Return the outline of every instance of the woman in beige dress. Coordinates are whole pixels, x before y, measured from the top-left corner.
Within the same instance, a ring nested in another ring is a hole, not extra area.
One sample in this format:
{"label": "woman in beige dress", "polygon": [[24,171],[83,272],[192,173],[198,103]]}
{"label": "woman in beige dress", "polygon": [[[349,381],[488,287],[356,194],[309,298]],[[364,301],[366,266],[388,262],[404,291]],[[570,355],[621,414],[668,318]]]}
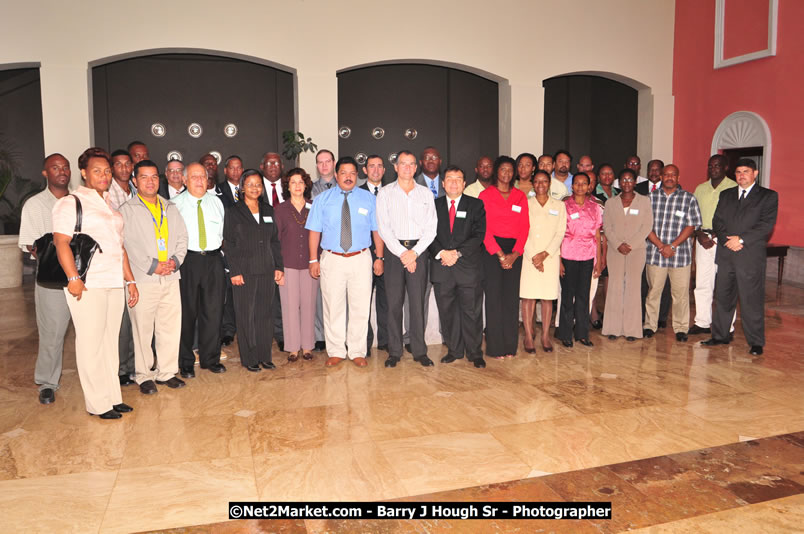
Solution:
{"label": "woman in beige dress", "polygon": [[536,298],[541,300],[542,322],[541,344],[544,352],[552,352],[553,348],[549,336],[549,327],[551,323],[553,306],[552,301],[559,297],[560,248],[566,229],[566,209],[564,203],[551,197],[549,193],[551,178],[544,170],[537,170],[533,179],[535,196],[528,200],[530,228],[524,251],[523,263],[520,286],[520,297],[522,301],[522,314],[525,331],[524,350],[529,353],[535,353],[534,342],[535,337],[533,322]]}
{"label": "woman in beige dress", "polygon": [[636,175],[631,169],[623,169],[618,176],[622,193],[607,200],[603,218],[604,230],[608,240],[607,262],[609,275],[609,291],[606,299],[602,333],[613,340],[624,335],[629,342],[642,337],[641,294],[641,274],[644,268],[646,259],[646,239],[652,228],[653,218],[650,199],[646,196],[635,193]]}

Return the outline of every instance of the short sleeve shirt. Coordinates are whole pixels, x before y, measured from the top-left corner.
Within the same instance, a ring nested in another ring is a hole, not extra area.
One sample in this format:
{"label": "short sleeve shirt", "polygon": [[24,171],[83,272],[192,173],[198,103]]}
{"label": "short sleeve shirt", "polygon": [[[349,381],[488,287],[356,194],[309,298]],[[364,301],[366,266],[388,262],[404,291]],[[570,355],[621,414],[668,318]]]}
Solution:
{"label": "short sleeve shirt", "polygon": [[[701,213],[696,198],[690,193],[678,188],[669,196],[660,188],[649,194],[653,213],[653,230],[662,243],[669,243],[676,239],[685,227],[690,226],[698,229],[701,225]],[[648,241],[647,248],[647,263],[653,266],[678,268],[690,265],[692,257],[691,239],[687,239],[677,247],[675,254],[670,258],[663,257],[656,246]]]}

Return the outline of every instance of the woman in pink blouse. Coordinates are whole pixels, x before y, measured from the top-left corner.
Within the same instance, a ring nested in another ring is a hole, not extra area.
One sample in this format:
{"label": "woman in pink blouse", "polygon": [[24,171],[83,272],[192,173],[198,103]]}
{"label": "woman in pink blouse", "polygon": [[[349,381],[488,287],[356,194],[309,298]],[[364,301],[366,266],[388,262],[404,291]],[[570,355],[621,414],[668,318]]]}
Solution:
{"label": "woman in pink blouse", "polygon": [[[111,158],[107,152],[99,148],[88,148],[79,158],[78,163],[84,184],[71,194],[64,197],[55,204],[52,214],[54,242],[60,263],[69,281],[65,291],[75,330],[76,363],[87,411],[104,419],[119,419],[122,413],[131,412],[132,408],[122,402],[118,372],[119,363],[118,340],[125,302],[132,308],[138,301],[138,292],[123,244],[123,220],[121,214],[110,207],[108,190],[112,179]],[[93,238],[99,246],[92,259],[85,281],[79,278],[70,244],[76,223],[76,199],[80,200],[82,209],[82,223],[81,232]]]}
{"label": "woman in pink blouse", "polygon": [[529,230],[529,217],[526,195],[512,185],[515,163],[509,156],[499,156],[494,165],[494,182],[478,196],[484,203],[486,214],[486,232],[484,243],[486,251],[483,260],[486,320],[486,355],[497,358],[514,357],[518,348],[518,330],[519,290],[522,265],[522,257]]}
{"label": "woman in pink blouse", "polygon": [[559,324],[557,335],[565,347],[573,347],[573,338],[586,346],[593,346],[589,338],[589,296],[592,277],[598,278],[602,269],[601,241],[602,211],[598,204],[590,200],[587,194],[589,179],[585,173],[574,174],[572,185],[573,195],[565,200],[567,219],[567,228],[561,247],[561,284],[562,292]]}

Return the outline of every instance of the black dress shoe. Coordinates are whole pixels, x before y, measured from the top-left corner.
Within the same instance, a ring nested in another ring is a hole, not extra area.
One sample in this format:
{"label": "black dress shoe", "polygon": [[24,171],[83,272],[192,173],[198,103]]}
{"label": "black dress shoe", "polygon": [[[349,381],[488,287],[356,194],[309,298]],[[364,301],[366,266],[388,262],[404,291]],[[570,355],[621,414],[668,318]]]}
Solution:
{"label": "black dress shoe", "polygon": [[186,384],[184,381],[174,376],[166,381],[155,380],[158,385],[165,385],[172,389],[183,388]]}
{"label": "black dress shoe", "polygon": [[707,327],[708,328],[699,327],[698,325],[694,325],[689,329],[688,333],[689,335],[710,334],[711,334],[711,328]]}
{"label": "black dress shoe", "polygon": [[412,351],[411,344],[409,343],[405,344],[404,343],[404,348],[407,352],[412,354]]}
{"label": "black dress shoe", "polygon": [[392,368],[396,366],[399,361],[399,359],[394,357],[390,357],[388,358],[387,358],[384,364],[385,368],[386,367]]}
{"label": "black dress shoe", "polygon": [[377,350],[386,351],[386,353],[388,349],[388,345],[386,344],[382,345],[378,345],[377,347]]}
{"label": "black dress shoe", "polygon": [[593,342],[586,338],[582,338],[584,339],[579,339],[578,342],[585,346],[589,347],[593,346]]}
{"label": "black dress shoe", "polygon": [[213,373],[218,374],[226,372],[226,368],[223,364],[219,363],[215,363],[210,366],[201,368],[206,369]]}
{"label": "black dress shoe", "polygon": [[255,364],[255,365],[248,366],[244,366],[248,371],[253,372],[260,372],[261,370],[261,368],[259,364]]}
{"label": "black dress shoe", "polygon": [[128,386],[137,383],[133,380],[127,375],[120,375],[119,378],[119,382],[121,386]]}
{"label": "black dress shoe", "polygon": [[424,355],[413,359],[422,365],[422,366],[426,367],[430,366],[434,366],[434,362],[426,355]]}
{"label": "black dress shoe", "polygon": [[260,365],[265,369],[272,370],[276,369],[275,363],[274,365],[272,361],[271,361],[267,361],[269,362],[260,362]]}
{"label": "black dress shoe", "polygon": [[55,402],[55,393],[53,389],[49,388],[44,388],[39,393],[39,402],[42,404],[49,404]]}
{"label": "black dress shoe", "polygon": [[121,413],[129,413],[133,411],[132,407],[124,403],[123,403],[118,404],[113,406],[113,410],[118,412]]}
{"label": "black dress shoe", "polygon": [[185,368],[181,369],[180,374],[182,378],[195,378],[195,373],[193,368]]}
{"label": "black dress shoe", "polygon": [[730,342],[730,340],[722,340],[714,338],[709,339],[701,342],[701,345],[706,346],[728,345]]}
{"label": "black dress shoe", "polygon": [[602,321],[598,320],[594,321],[592,321],[591,325],[593,329],[600,330],[602,327]]}
{"label": "black dress shoe", "polygon": [[365,355],[365,358],[370,358],[372,354],[371,352],[371,348],[368,348]]}
{"label": "black dress shoe", "polygon": [[121,413],[113,409],[102,414],[98,414],[101,419],[105,419],[109,420],[114,419],[119,419],[123,416],[122,415]]}
{"label": "black dress shoe", "polygon": [[568,348],[573,347],[573,341],[569,340],[562,340],[562,344],[566,347]]}
{"label": "black dress shoe", "polygon": [[441,363],[449,364],[459,359],[463,359],[463,356],[456,356],[449,354],[441,358]]}
{"label": "black dress shoe", "polygon": [[473,359],[473,364],[475,368],[485,368],[486,364],[483,358],[481,357],[474,360]]}
{"label": "black dress shoe", "polygon": [[667,322],[665,319],[664,321],[660,320],[659,322],[658,320],[658,328],[661,329],[666,328],[667,326]]}
{"label": "black dress shoe", "polygon": [[679,332],[675,334],[675,336],[676,340],[680,342],[685,342],[689,339],[687,333],[681,332]]}
{"label": "black dress shoe", "polygon": [[754,355],[762,355],[763,353],[763,347],[761,346],[751,346],[751,349],[749,350],[749,354]]}
{"label": "black dress shoe", "polygon": [[626,339],[628,342],[632,342],[636,340],[637,339],[633,336],[627,336]]}
{"label": "black dress shoe", "polygon": [[647,338],[651,338],[653,337],[655,333],[653,330],[647,329],[643,329],[643,337]]}
{"label": "black dress shoe", "polygon": [[232,344],[234,340],[234,336],[226,335],[221,338],[221,346],[228,346]]}
{"label": "black dress shoe", "polygon": [[154,394],[158,392],[156,385],[152,380],[147,380],[138,386],[142,394],[149,395]]}
{"label": "black dress shoe", "polygon": [[613,341],[617,339],[617,336],[613,335],[608,335],[608,339]]}
{"label": "black dress shoe", "polygon": [[316,341],[314,346],[314,350],[318,351],[322,351],[326,350],[326,342],[324,341]]}

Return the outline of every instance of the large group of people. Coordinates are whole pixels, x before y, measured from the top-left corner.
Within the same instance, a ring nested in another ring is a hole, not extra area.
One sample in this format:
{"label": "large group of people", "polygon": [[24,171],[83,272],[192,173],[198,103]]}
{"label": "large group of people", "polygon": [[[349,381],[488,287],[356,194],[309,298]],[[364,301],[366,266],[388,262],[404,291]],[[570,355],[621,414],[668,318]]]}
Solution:
{"label": "large group of people", "polygon": [[[439,315],[439,331],[447,348],[442,364],[465,358],[476,368],[485,368],[484,355],[502,360],[518,354],[520,316],[524,327],[523,352],[552,351],[552,336],[568,349],[576,343],[591,348],[590,330],[597,328],[610,339],[652,337],[666,320],[665,301],[672,301],[672,326],[677,342],[687,341],[689,335],[710,334],[709,346],[731,342],[738,298],[750,354],[761,355],[765,344],[763,314],[765,247],[776,219],[778,195],[756,183],[758,172],[752,159],[739,159],[734,170],[736,181],[727,178],[727,159],[719,154],[709,158],[708,177],[692,194],[679,186],[679,167],[652,159],[643,178],[639,157],[629,157],[620,171],[582,155],[573,174],[571,153],[562,149],[555,154],[479,157],[470,186],[463,168],[442,164],[438,149],[428,146],[419,157],[406,150],[398,152],[392,180],[380,156],[370,155],[364,164],[322,149],[316,156],[317,182],[301,167],[284,172],[281,156],[268,151],[256,168],[246,169],[237,154],[224,160],[224,180],[218,183],[218,160],[208,153],[192,164],[171,160],[162,174],[143,143],[134,141],[124,150],[87,149],[78,159],[83,185],[69,192],[70,164],[60,153],[46,157],[42,168],[48,187],[24,204],[19,246],[35,255],[34,241],[50,231],[68,282],[64,289],[35,286],[39,347],[35,376],[42,404],[53,403],[61,374],[63,338],[71,316],[76,330],[76,362],[88,413],[115,420],[133,409],[121,401],[121,386],[136,383],[144,395],[156,394],[159,386],[179,388],[200,369],[223,374],[221,348],[237,340],[241,365],[250,372],[275,369],[273,341],[291,362],[314,359],[314,352],[326,350],[326,366],[335,367],[348,358],[357,367],[366,367],[375,337],[370,318],[375,307],[377,350],[388,352],[384,367],[395,368],[407,350],[421,366],[433,366],[425,339],[429,295],[434,293]],[[82,231],[100,244],[85,277],[79,276],[70,244],[79,216]],[[691,262],[696,262],[694,327],[689,328]]]}

